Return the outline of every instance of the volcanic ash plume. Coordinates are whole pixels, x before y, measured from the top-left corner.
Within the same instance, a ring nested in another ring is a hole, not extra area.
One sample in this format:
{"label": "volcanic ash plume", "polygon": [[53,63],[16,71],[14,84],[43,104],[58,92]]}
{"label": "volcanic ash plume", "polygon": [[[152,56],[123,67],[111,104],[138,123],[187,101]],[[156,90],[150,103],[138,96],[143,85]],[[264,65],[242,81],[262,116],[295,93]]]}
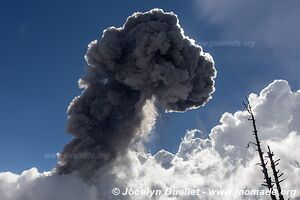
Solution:
{"label": "volcanic ash plume", "polygon": [[[57,170],[59,174],[68,173],[77,170],[88,177],[97,169],[114,160],[117,156],[124,155],[133,143],[140,140],[146,136],[156,115],[154,107],[168,111],[184,111],[202,106],[211,98],[211,94],[214,90],[214,80],[216,73],[212,57],[208,54],[203,52],[202,48],[185,36],[178,22],[177,16],[172,13],[166,13],[159,9],[154,9],[144,13],[136,13],[129,17],[123,27],[119,28],[111,27],[105,30],[101,38],[90,43],[85,58],[88,64],[88,71],[86,76],[79,80],[79,84],[84,90],[81,95],[75,98],[71,103],[68,109],[68,118],[67,131],[73,135],[74,139],[64,147]],[[100,155],[109,155],[106,158]]]}

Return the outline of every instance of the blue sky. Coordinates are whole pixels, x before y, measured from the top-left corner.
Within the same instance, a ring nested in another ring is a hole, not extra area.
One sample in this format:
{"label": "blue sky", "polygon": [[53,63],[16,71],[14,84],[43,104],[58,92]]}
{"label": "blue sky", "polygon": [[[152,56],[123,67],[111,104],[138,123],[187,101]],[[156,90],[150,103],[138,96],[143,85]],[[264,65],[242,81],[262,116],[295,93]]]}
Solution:
{"label": "blue sky", "polygon": [[[0,48],[1,89],[0,108],[0,171],[20,172],[36,165],[41,170],[50,170],[56,163],[56,159],[44,159],[45,154],[59,152],[71,138],[65,133],[66,115],[66,110],[69,103],[74,97],[80,94],[77,84],[78,79],[83,75],[85,66],[84,55],[89,42],[99,37],[104,29],[110,26],[121,26],[129,15],[137,11],[146,11],[155,7],[174,12],[178,15],[182,27],[187,35],[194,39],[197,43],[229,41],[254,42],[254,47],[246,46],[203,45],[204,50],[214,57],[218,74],[216,81],[216,90],[212,99],[205,107],[184,113],[160,114],[154,138],[147,146],[148,150],[153,153],[162,148],[175,152],[186,130],[196,128],[200,129],[207,135],[212,127],[216,125],[221,115],[226,111],[233,112],[242,108],[242,99],[251,92],[257,92],[275,79],[281,78],[288,80],[295,91],[300,88],[298,63],[300,59],[296,50],[299,45],[299,27],[295,10],[300,3],[291,0],[289,5],[277,3],[271,6],[271,2],[243,7],[232,0],[228,2],[229,8],[214,1],[151,0],[69,1],[51,1],[43,0],[13,1],[3,0],[0,4],[0,23],[1,27]],[[281,7],[283,12],[289,12],[292,17],[286,17],[283,13],[276,14]]]}

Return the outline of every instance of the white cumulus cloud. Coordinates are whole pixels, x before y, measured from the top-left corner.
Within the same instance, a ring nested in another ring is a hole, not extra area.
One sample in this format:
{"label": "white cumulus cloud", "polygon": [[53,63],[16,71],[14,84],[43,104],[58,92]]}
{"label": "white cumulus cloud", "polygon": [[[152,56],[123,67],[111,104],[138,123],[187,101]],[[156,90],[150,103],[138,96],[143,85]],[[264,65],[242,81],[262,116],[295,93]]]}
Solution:
{"label": "white cumulus cloud", "polygon": [[[255,165],[259,159],[253,147],[247,148],[248,141],[253,141],[251,124],[245,111],[238,111],[234,113],[224,113],[220,120],[220,124],[214,127],[206,139],[195,137],[200,130],[191,130],[187,132],[180,145],[176,154],[163,150],[153,155],[140,152],[131,151],[126,159],[119,158],[114,162],[105,167],[113,170],[101,169],[91,182],[85,182],[75,173],[67,175],[57,175],[54,171],[41,173],[35,168],[25,171],[20,175],[7,172],[0,173],[0,200],[6,200],[78,200],[87,199],[91,200],[120,199],[154,199],[167,200],[180,199],[184,200],[203,199],[259,199],[259,196],[243,196],[225,195],[221,196],[209,194],[210,189],[223,189],[229,191],[235,191],[241,189],[264,189],[261,185],[263,179],[260,167]],[[262,146],[265,151],[268,144],[275,153],[275,157],[281,159],[279,167],[284,173],[286,180],[282,184],[283,190],[297,190],[297,192],[289,195],[295,198],[300,198],[300,123],[300,91],[292,91],[287,81],[277,79],[258,94],[250,94],[249,98],[257,121],[259,135],[262,141]],[[188,188],[201,190],[201,194],[197,195],[153,195],[122,195],[114,196],[111,191],[114,188],[119,188],[122,193],[128,188],[138,191],[150,189],[154,191],[158,190],[165,191],[170,187],[174,191]]]}

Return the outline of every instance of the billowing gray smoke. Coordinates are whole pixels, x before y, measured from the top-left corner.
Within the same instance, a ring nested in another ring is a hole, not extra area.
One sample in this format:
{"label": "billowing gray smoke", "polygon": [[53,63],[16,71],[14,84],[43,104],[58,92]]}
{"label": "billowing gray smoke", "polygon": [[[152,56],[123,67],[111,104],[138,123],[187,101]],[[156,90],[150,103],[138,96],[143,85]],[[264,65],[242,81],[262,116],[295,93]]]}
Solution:
{"label": "billowing gray smoke", "polygon": [[[111,27],[105,30],[101,38],[90,43],[85,57],[88,64],[88,74],[79,81],[80,86],[84,88],[82,94],[74,99],[68,108],[68,121],[67,130],[75,137],[70,143],[66,145],[60,157],[60,162],[57,168],[58,173],[68,173],[77,170],[86,175],[90,175],[96,170],[115,159],[119,155],[125,155],[131,144],[143,137],[143,122],[148,117],[145,107],[147,101],[161,109],[168,111],[184,111],[201,106],[209,100],[214,89],[214,78],[216,74],[213,60],[210,55],[203,52],[201,47],[184,35],[176,15],[172,13],[166,13],[159,9],[155,9],[144,13],[136,13],[129,17],[123,27],[119,28]],[[103,156],[104,154],[110,155],[106,160]]]}

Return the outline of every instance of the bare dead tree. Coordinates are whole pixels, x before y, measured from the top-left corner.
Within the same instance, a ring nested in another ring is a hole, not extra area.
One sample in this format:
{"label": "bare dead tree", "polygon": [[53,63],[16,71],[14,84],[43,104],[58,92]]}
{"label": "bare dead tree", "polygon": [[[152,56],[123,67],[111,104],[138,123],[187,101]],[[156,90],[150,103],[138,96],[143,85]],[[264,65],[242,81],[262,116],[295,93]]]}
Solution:
{"label": "bare dead tree", "polygon": [[273,176],[275,181],[273,182],[277,185],[276,186],[278,192],[279,200],[284,200],[282,193],[282,189],[281,188],[280,183],[284,181],[286,179],[281,179],[280,181],[280,179],[282,176],[284,174],[275,168],[279,165],[279,160],[281,159],[278,159],[274,161],[273,156],[274,158],[274,154],[271,150],[269,146],[268,147],[268,153],[267,151],[268,157],[270,161],[271,168],[273,172]]}
{"label": "bare dead tree", "polygon": [[273,187],[274,185],[272,180],[268,173],[267,166],[268,161],[265,162],[264,157],[264,152],[262,151],[260,143],[261,143],[259,139],[258,134],[256,123],[256,121],[253,113],[252,108],[248,99],[249,98],[246,98],[246,102],[244,102],[244,105],[246,109],[250,116],[248,120],[249,120],[252,122],[253,130],[253,134],[255,138],[255,142],[250,142],[248,143],[248,147],[249,147],[251,143],[252,145],[256,146],[256,150],[258,153],[260,159],[260,163],[258,163],[262,168],[262,172],[264,176],[264,182],[262,185],[266,187],[267,187],[270,192],[270,196],[272,200],[277,200],[276,196],[273,193]]}

